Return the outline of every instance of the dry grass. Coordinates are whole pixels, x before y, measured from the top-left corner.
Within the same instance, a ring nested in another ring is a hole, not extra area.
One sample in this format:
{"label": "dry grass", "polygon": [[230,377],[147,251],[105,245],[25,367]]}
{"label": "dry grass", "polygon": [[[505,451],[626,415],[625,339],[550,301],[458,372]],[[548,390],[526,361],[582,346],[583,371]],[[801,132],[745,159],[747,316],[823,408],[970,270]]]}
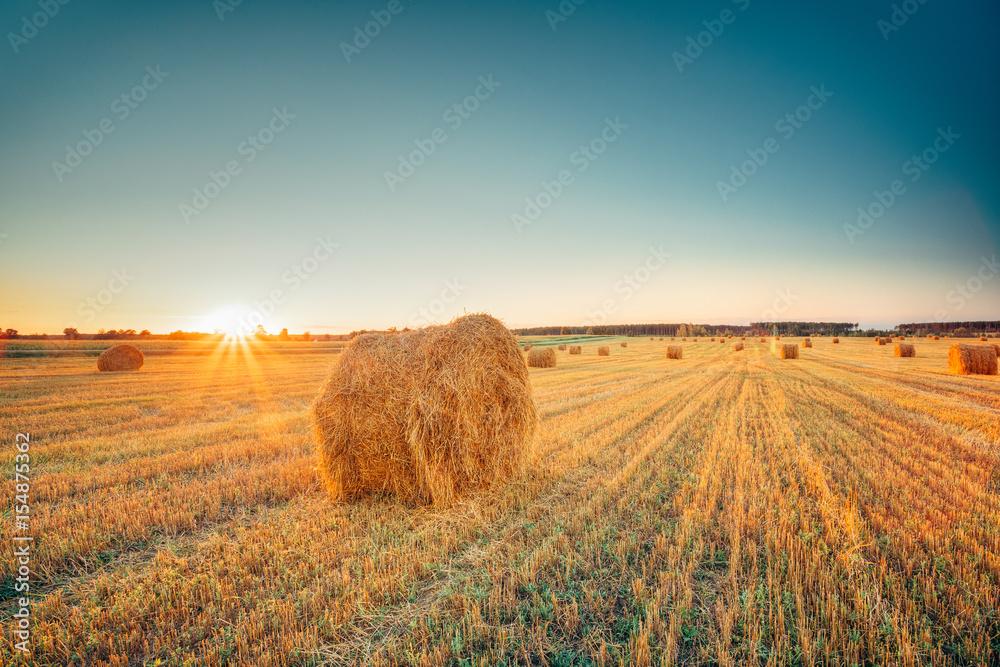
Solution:
{"label": "dry grass", "polygon": [[913,344],[897,343],[894,347],[894,357],[916,357],[915,348]]}
{"label": "dry grass", "polygon": [[[388,493],[406,502],[447,506],[468,494],[522,476],[538,423],[528,372],[516,342],[502,322],[482,313],[459,317],[450,324],[395,334],[364,334],[355,338],[335,363],[313,406],[319,443],[320,470],[334,500],[355,500],[376,493]],[[530,350],[529,360],[540,352],[555,361],[554,350]]]}
{"label": "dry grass", "polygon": [[138,370],[144,365],[144,355],[140,350],[133,346],[126,344],[121,344],[107,349],[98,356],[97,362],[98,370],[104,372],[110,372],[133,371]]}
{"label": "dry grass", "polygon": [[[734,356],[716,346],[686,346],[685,364],[662,364],[662,349],[643,340],[613,364],[589,355],[561,358],[559,370],[531,376],[540,415],[537,462],[520,482],[463,500],[448,510],[408,506],[391,497],[335,505],[316,470],[309,407],[331,355],[221,354],[216,357],[161,357],[138,374],[99,375],[88,358],[0,360],[0,427],[32,434],[32,525],[33,608],[31,660],[15,658],[8,631],[0,645],[0,664],[265,666],[387,665],[996,665],[998,661],[1000,512],[997,471],[1000,466],[1000,376],[952,376],[945,371],[950,343],[922,343],[921,356],[893,365],[865,338],[844,337],[836,350],[821,345],[796,364],[784,364],[762,344]],[[0,485],[4,508],[14,505],[14,484]],[[0,560],[4,580],[14,581],[16,560]],[[10,545],[11,523],[4,521],[0,538]],[[1,621],[9,628],[9,598]]]}
{"label": "dry grass", "polygon": [[551,368],[556,366],[557,360],[555,351],[550,347],[535,347],[528,353],[527,363],[529,367],[542,368]]}

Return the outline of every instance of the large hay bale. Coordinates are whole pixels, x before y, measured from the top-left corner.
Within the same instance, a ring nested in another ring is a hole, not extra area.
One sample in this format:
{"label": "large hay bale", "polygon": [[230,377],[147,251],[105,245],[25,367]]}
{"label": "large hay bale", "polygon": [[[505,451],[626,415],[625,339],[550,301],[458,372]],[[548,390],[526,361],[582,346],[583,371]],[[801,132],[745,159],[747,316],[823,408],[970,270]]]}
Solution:
{"label": "large hay bale", "polygon": [[111,372],[132,371],[140,369],[143,365],[144,361],[144,355],[139,349],[133,346],[125,344],[121,344],[107,349],[99,355],[97,362],[98,370],[102,372]]}
{"label": "large hay bale", "polygon": [[513,336],[501,322],[486,314],[471,314],[456,319],[447,325],[423,328],[412,332],[388,334],[371,333],[357,336],[338,357],[313,406],[318,442],[321,473],[334,499],[355,499],[386,491],[407,502],[444,506],[476,490],[488,489],[524,473],[538,423],[528,369]]}
{"label": "large hay bale", "polygon": [[886,343],[887,341],[888,340],[882,337],[876,337],[875,341],[877,346],[884,346]]}
{"label": "large hay bale", "polygon": [[533,347],[534,346],[530,343],[525,343],[523,349],[525,352],[529,352]]}
{"label": "large hay bale", "polygon": [[529,367],[546,368],[555,367],[557,359],[555,351],[550,347],[539,348],[535,346],[528,354],[527,362]]}
{"label": "large hay bale", "polygon": [[610,356],[610,350],[608,346],[599,346],[597,352],[599,357],[600,356]]}
{"label": "large hay bale", "polygon": [[782,344],[779,353],[781,359],[798,359],[799,357],[798,347],[793,344]]}
{"label": "large hay bale", "polygon": [[682,359],[683,355],[683,346],[675,345],[669,345],[667,350],[666,357],[668,359]]}
{"label": "large hay bale", "polygon": [[993,346],[996,351],[998,358],[1000,358],[1000,344],[993,344]]}
{"label": "large hay bale", "polygon": [[813,348],[811,339],[804,339],[801,344],[803,348]]}
{"label": "large hay bale", "polygon": [[915,350],[914,345],[905,343],[897,343],[894,348],[894,357],[915,357]]}
{"label": "large hay bale", "polygon": [[996,348],[992,346],[980,346],[961,344],[954,344],[949,351],[949,373],[964,375],[970,374],[997,375],[998,371],[998,354]]}
{"label": "large hay bale", "polygon": [[560,351],[566,351],[567,349],[567,345],[565,344],[560,344],[556,347]]}
{"label": "large hay bale", "polygon": [[627,346],[627,342],[621,342],[620,345],[622,348],[626,348]]}
{"label": "large hay bale", "polygon": [[574,346],[570,346],[569,349],[569,354],[572,355],[578,355],[582,354],[582,346],[578,345]]}
{"label": "large hay bale", "polygon": [[745,346],[744,347],[744,343],[740,342],[736,343],[734,343],[734,351],[743,351]]}

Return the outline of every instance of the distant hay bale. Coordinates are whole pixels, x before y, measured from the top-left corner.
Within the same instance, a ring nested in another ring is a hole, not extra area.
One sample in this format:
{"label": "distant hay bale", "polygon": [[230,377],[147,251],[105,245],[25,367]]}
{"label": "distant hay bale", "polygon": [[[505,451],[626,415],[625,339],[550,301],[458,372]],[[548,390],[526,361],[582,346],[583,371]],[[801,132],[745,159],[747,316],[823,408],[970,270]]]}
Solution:
{"label": "distant hay bale", "polygon": [[833,343],[831,344],[839,344],[839,337],[834,337],[831,342]]}
{"label": "distant hay bale", "polygon": [[[659,341],[663,341],[664,339],[665,338],[661,337],[660,336]],[[672,337],[671,340],[674,340]]]}
{"label": "distant hay bale", "polygon": [[939,336],[935,335],[934,337],[933,335],[933,340],[940,340]]}
{"label": "distant hay bale", "polygon": [[572,355],[578,355],[582,354],[582,348],[579,344],[575,346],[570,346],[569,349],[569,354]]}
{"label": "distant hay bale", "polygon": [[985,346],[979,346],[960,344],[953,344],[949,351],[949,372],[953,374],[965,375],[969,374],[998,375],[998,353],[996,347],[991,345]]}
{"label": "distant hay bale", "polygon": [[650,337],[650,341],[654,341],[654,337]]}
{"label": "distant hay bale", "polygon": [[99,355],[97,362],[98,370],[102,372],[113,372],[132,371],[140,369],[143,365],[144,361],[144,355],[139,349],[133,346],[125,344],[121,344],[107,349]]}
{"label": "distant hay bale", "polygon": [[727,342],[727,340],[722,338],[720,338],[719,341],[722,344],[726,344]]}
{"label": "distant hay bale", "polygon": [[987,342],[987,337],[983,336],[982,336],[979,338],[980,342]]}
{"label": "distant hay bale", "polygon": [[766,338],[760,338],[759,342],[762,343],[766,343]]}
{"label": "distant hay bale", "polygon": [[810,339],[804,339],[801,344],[803,348],[811,348],[813,347],[812,342]]}
{"label": "distant hay bale", "polygon": [[734,343],[734,351],[743,351],[745,346],[744,347],[744,343],[740,342],[736,343]]}
{"label": "distant hay bale", "polygon": [[686,337],[682,337],[681,340],[682,342],[686,342]]}
{"label": "distant hay bale", "polygon": [[914,345],[905,343],[897,343],[894,347],[894,357],[915,357],[915,350]]}
{"label": "distant hay bale", "polygon": [[524,473],[538,423],[528,369],[513,337],[503,323],[486,314],[471,314],[456,319],[449,324],[393,334],[368,333],[355,337],[341,353],[313,405],[321,473],[331,495],[338,500],[354,500],[382,492],[392,494],[406,502],[444,506],[476,490],[486,490]]}
{"label": "distant hay bale", "polygon": [[608,346],[599,346],[597,352],[598,356],[610,356],[610,350]]}
{"label": "distant hay bale", "polygon": [[882,346],[886,345],[889,341],[889,339],[882,337],[876,337],[875,341],[877,346]]}
{"label": "distant hay bale", "polygon": [[682,359],[683,355],[683,346],[675,345],[669,345],[667,350],[666,357],[668,359]]}
{"label": "distant hay bale", "polygon": [[622,348],[626,348],[627,346],[627,342],[621,342],[620,345]]}
{"label": "distant hay bale", "polygon": [[556,366],[557,359],[555,351],[550,347],[534,347],[528,354],[527,362],[529,367],[542,368],[548,368]]}
{"label": "distant hay bale", "polygon": [[799,348],[793,344],[782,344],[779,353],[781,359],[799,359]]}
{"label": "distant hay bale", "polygon": [[567,345],[565,344],[560,344],[556,347],[560,351],[566,351],[567,349]]}
{"label": "distant hay bale", "polygon": [[525,343],[523,349],[525,352],[529,352],[533,347],[534,346],[530,343]]}
{"label": "distant hay bale", "polygon": [[714,342],[716,340],[715,337],[713,337],[709,339],[711,340],[709,341]]}

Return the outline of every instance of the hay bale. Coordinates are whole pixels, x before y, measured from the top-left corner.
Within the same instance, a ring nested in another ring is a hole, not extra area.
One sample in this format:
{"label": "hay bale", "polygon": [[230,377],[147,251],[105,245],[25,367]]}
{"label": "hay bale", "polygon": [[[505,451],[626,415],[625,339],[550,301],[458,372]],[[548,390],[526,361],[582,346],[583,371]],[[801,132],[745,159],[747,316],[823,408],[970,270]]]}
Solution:
{"label": "hay bale", "polygon": [[743,351],[745,346],[744,347],[744,343],[740,342],[736,343],[734,343],[734,351]]}
{"label": "hay bale", "polygon": [[[650,337],[650,341],[654,341],[654,337]],[[662,338],[661,339],[662,341]]]}
{"label": "hay bale", "polygon": [[675,345],[669,345],[667,350],[666,357],[668,359],[682,359],[683,355],[683,346]]}
{"label": "hay bale", "polygon": [[809,339],[804,339],[801,344],[803,348],[812,348],[812,341]]}
{"label": "hay bale", "polygon": [[608,346],[599,346],[597,352],[598,356],[610,356],[610,350]]}
{"label": "hay bale", "polygon": [[915,357],[915,350],[914,345],[905,343],[897,343],[894,347],[894,357]]}
{"label": "hay bale", "polygon": [[766,338],[760,338],[759,341],[761,343],[766,343]]}
{"label": "hay bale", "polygon": [[987,342],[987,337],[983,336],[982,335],[979,339],[980,342]]}
{"label": "hay bale", "polygon": [[713,337],[709,339],[711,340],[709,341],[714,342],[716,340],[715,337]]}
{"label": "hay bale", "polygon": [[939,336],[935,335],[934,337],[933,335],[933,340],[938,340],[940,339]]}
{"label": "hay bale", "polygon": [[728,340],[720,338],[719,341],[722,344],[726,344]]}
{"label": "hay bale", "polygon": [[556,347],[560,351],[566,351],[567,349],[567,345],[565,344],[560,344]]}
{"label": "hay bale", "polygon": [[527,363],[529,367],[542,368],[548,368],[555,367],[557,359],[555,351],[550,347],[535,347],[528,353]]}
{"label": "hay bale", "polygon": [[970,374],[997,375],[998,371],[998,352],[994,346],[979,346],[960,344],[954,344],[949,351],[949,373],[964,375]]}
{"label": "hay bale", "polygon": [[779,353],[781,359],[798,359],[799,357],[798,347],[793,344],[782,344],[780,348]]}
{"label": "hay bale", "polygon": [[524,352],[529,352],[533,347],[534,346],[530,343],[525,343],[523,348]]}
{"label": "hay bale", "polygon": [[831,344],[839,344],[839,337],[834,337],[831,342],[833,343]]}
{"label": "hay bale", "polygon": [[488,489],[524,473],[538,423],[528,369],[513,336],[501,322],[486,314],[471,314],[456,319],[449,324],[393,334],[368,333],[355,337],[338,357],[313,406],[321,473],[333,498],[348,501],[380,492],[392,493],[406,502],[444,506],[476,490]]}
{"label": "hay bale", "polygon": [[622,348],[626,348],[627,346],[627,342],[621,342],[620,345]]}
{"label": "hay bale", "polygon": [[681,341],[684,342],[686,342],[686,337],[682,337]]}
{"label": "hay bale", "polygon": [[576,346],[570,346],[569,349],[569,354],[572,355],[578,355],[582,354],[582,346],[578,345],[574,345]]}
{"label": "hay bale", "polygon": [[[660,336],[659,341],[663,341],[664,339],[665,338],[661,337]],[[674,340],[672,337],[671,340]]]}
{"label": "hay bale", "polygon": [[98,370],[102,372],[113,372],[132,371],[140,369],[143,365],[144,361],[144,355],[139,349],[133,346],[125,344],[121,344],[107,349],[99,355],[97,362]]}
{"label": "hay bale", "polygon": [[999,360],[1000,358],[1000,344],[993,344],[993,346],[996,351],[996,353],[998,357]]}
{"label": "hay bale", "polygon": [[886,344],[886,339],[881,337],[876,337],[875,341],[877,346],[882,346]]}

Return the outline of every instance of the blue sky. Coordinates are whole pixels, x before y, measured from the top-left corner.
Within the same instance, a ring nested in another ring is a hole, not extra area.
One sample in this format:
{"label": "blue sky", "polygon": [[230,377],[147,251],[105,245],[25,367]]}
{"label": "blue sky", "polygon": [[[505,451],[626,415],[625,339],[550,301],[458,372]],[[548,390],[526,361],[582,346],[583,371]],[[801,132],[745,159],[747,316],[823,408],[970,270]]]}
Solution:
{"label": "blue sky", "polygon": [[[445,321],[464,311],[489,311],[513,326],[655,321],[750,322],[773,314],[779,319],[857,321],[866,326],[932,320],[1000,318],[1000,280],[993,267],[999,226],[1000,48],[995,38],[1000,9],[994,2],[910,2],[891,30],[893,2],[771,3],[757,2],[617,3],[588,0],[554,21],[560,3],[358,2],[101,2],[74,0],[38,19],[47,4],[17,0],[0,8],[0,86],[0,230],[0,326],[57,333],[63,326],[206,330],[256,315],[269,328],[331,332]],[[89,153],[68,171],[67,150],[82,143]],[[876,212],[885,210],[864,229],[857,224],[859,207]],[[935,161],[921,169],[910,161],[928,150]],[[731,173],[756,154],[744,182]],[[343,51],[366,26],[375,36]]]}

